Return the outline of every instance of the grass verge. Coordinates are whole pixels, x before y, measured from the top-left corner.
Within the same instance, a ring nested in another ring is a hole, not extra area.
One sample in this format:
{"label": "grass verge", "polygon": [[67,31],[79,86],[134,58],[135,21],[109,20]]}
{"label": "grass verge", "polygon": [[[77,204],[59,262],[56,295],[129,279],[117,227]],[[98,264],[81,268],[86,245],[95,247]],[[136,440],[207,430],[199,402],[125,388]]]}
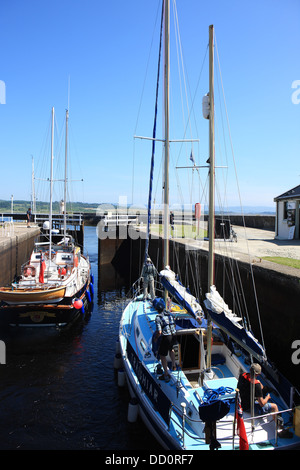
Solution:
{"label": "grass verge", "polygon": [[263,257],[262,259],[273,262],[279,264],[295,268],[300,269],[300,260],[290,258],[280,257],[273,257],[265,256],[267,257]]}

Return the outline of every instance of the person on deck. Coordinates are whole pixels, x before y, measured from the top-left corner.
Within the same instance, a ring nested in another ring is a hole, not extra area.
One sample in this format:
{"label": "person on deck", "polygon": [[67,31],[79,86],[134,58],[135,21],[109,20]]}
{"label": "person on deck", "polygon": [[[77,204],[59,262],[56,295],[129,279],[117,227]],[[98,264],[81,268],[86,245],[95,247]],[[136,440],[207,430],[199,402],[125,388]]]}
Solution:
{"label": "person on deck", "polygon": [[155,319],[156,327],[156,332],[154,336],[155,343],[161,336],[161,341],[159,345],[158,351],[164,371],[164,374],[160,378],[168,383],[170,380],[170,376],[168,371],[167,358],[168,352],[170,353],[170,357],[172,362],[172,370],[176,370],[175,353],[173,347],[177,344],[175,323],[173,317],[170,313],[165,310],[165,303],[163,299],[158,299],[158,301],[153,303],[158,313]]}
{"label": "person on deck", "polygon": [[30,228],[30,223],[32,220],[32,216],[31,209],[29,206],[27,213],[27,228]]}
{"label": "person on deck", "polygon": [[151,299],[153,300],[155,298],[154,279],[157,272],[150,258],[148,256],[146,262],[144,265],[142,273],[143,283],[143,293],[144,299],[145,301],[148,297],[148,289],[149,287]]}
{"label": "person on deck", "polygon": [[171,233],[171,237],[174,237],[174,214],[171,210],[170,215],[170,221]]}
{"label": "person on deck", "polygon": [[[258,403],[259,407],[259,414],[266,414],[274,412],[278,412],[278,408],[276,404],[269,402],[270,398],[271,398],[269,393],[266,394],[266,390],[257,377],[261,372],[261,367],[258,363],[253,363],[250,368],[250,373],[244,373],[240,375],[237,387],[239,389],[241,400],[241,404],[244,411],[250,411],[251,407],[251,403],[250,399],[251,395],[251,384],[255,383],[254,384],[254,395],[255,399]],[[273,420],[278,419],[278,423],[281,425],[283,424],[283,420],[281,416],[273,415]]]}

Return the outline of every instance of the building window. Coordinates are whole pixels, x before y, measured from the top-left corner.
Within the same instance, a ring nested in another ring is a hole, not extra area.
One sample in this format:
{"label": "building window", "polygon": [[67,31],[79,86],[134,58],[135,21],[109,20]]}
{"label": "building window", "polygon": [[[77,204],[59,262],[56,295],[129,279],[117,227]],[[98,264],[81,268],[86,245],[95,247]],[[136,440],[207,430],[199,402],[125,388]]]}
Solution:
{"label": "building window", "polygon": [[295,213],[296,205],[294,201],[288,201],[284,204],[286,204],[284,215],[287,221],[287,225],[290,226],[294,226],[295,224]]}
{"label": "building window", "polygon": [[283,201],[285,202],[282,204],[284,204],[283,219],[284,220],[286,220],[288,216],[287,212],[288,210],[288,203],[287,201]]}

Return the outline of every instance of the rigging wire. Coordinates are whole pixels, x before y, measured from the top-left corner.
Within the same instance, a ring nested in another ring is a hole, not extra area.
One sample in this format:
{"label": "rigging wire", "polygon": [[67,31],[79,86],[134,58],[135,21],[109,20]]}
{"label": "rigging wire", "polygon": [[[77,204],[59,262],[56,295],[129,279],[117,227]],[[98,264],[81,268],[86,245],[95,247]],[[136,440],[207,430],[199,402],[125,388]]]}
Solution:
{"label": "rigging wire", "polygon": [[[51,125],[52,117],[50,113],[44,137],[39,154],[38,158],[34,160],[35,166],[35,181],[36,181],[35,188],[36,206],[37,212],[40,212],[42,208],[42,202],[50,198],[45,195],[45,184],[40,182],[43,180],[45,181],[49,176],[50,172],[49,158],[50,152],[50,145]],[[45,157],[47,151],[47,160]],[[38,178],[36,175],[40,175]]]}
{"label": "rigging wire", "polygon": [[162,46],[163,20],[164,15],[163,14],[163,5],[162,10],[160,32],[159,57],[158,62],[157,76],[156,93],[155,108],[153,130],[153,134],[151,163],[150,178],[149,187],[148,206],[147,229],[147,236],[146,241],[144,263],[148,255],[149,240],[150,234],[151,212],[152,193],[153,179],[154,167],[155,145],[156,131],[157,117],[158,97],[160,73],[161,52]]}
{"label": "rigging wire", "polygon": [[[185,74],[183,55],[181,41],[179,26],[176,4],[175,0],[173,0],[173,4],[174,8],[173,7],[174,22],[176,43],[177,57],[178,68],[179,84],[181,100],[182,115],[183,125],[185,125],[185,113],[184,108],[185,110],[184,102],[186,103],[188,118],[186,126],[189,126],[191,138],[192,138],[192,130],[191,126],[190,113],[188,101],[187,87],[186,80],[186,72]],[[184,87],[185,101],[183,97],[183,89]],[[193,152],[193,143],[191,143],[192,150]],[[188,145],[186,143],[185,147]]]}
{"label": "rigging wire", "polygon": [[[228,129],[231,149],[233,160],[234,168],[236,179],[237,184],[239,201],[241,206],[243,223],[245,232],[246,232],[245,228],[246,228],[244,215],[243,208],[241,200],[240,188],[239,187],[237,175],[237,171],[235,159],[235,154],[234,152],[232,139],[227,108],[225,96],[223,83],[220,63],[218,51],[216,37],[215,40],[215,45],[217,54],[218,65],[220,76],[221,85],[223,96],[225,111],[226,118]],[[258,315],[258,319],[263,348],[265,349],[265,346],[261,321],[259,308],[257,295],[254,278],[253,268],[251,262],[249,263],[250,269],[252,282],[254,293],[255,301]],[[250,255],[248,243],[247,244],[247,248],[248,252],[249,260],[250,261]],[[245,237],[246,241],[247,241],[247,237]]]}
{"label": "rigging wire", "polygon": [[[136,133],[140,115],[143,98],[145,90],[146,80],[148,75],[151,53],[153,46],[156,28],[157,23],[160,9],[158,4],[153,30],[151,42],[148,57],[144,79],[140,99],[138,110],[135,127],[134,134],[135,135]],[[131,197],[132,201],[132,205],[134,202],[134,191],[135,169],[135,140],[134,138],[133,152],[132,173],[132,193]]]}
{"label": "rigging wire", "polygon": [[[191,96],[191,107],[189,106],[188,93],[191,94],[188,77],[185,71],[184,59],[177,11],[176,4],[176,0],[173,0],[174,6],[174,19],[177,54],[178,70],[181,94],[183,125],[185,126],[184,139],[186,135],[189,127],[191,139],[193,139],[193,134],[191,120],[192,113],[194,117],[194,123],[196,128],[196,132],[198,135],[197,122],[195,115],[195,109],[194,104],[204,65],[208,49],[208,44],[207,46],[199,76],[194,97]],[[196,167],[194,156],[194,144],[192,140],[189,148],[186,152],[186,161],[188,165],[191,160]],[[189,201],[191,204],[193,200],[194,176],[194,171],[193,169],[190,182],[190,172],[187,172],[190,190]],[[178,163],[183,146],[187,149],[189,143],[182,143],[177,158],[176,166]],[[185,122],[184,101],[182,87],[184,87],[186,107],[187,109],[187,119]],[[201,180],[199,170],[197,167],[196,169],[199,181],[199,187],[201,184]],[[176,170],[177,186],[179,186],[178,172]],[[181,78],[182,75],[183,81]]]}
{"label": "rigging wire", "polygon": [[[50,172],[50,151],[51,127],[52,117],[50,116],[45,135],[37,161],[35,165],[35,194],[37,201],[37,212],[49,212],[49,188],[48,184],[50,180],[49,176]],[[64,167],[65,149],[64,145],[65,141],[65,118],[60,128],[59,129],[56,116],[55,114],[54,125],[54,165],[53,174],[53,207],[57,208],[57,201],[63,200],[64,186]],[[67,184],[67,204],[68,210],[72,210],[72,201],[74,201],[73,192],[73,185]],[[72,180],[72,166],[69,158],[68,161],[68,174],[67,181],[69,184]],[[69,133],[72,134],[72,128],[69,124]],[[76,164],[80,168],[80,162]],[[80,170],[78,173],[83,174]],[[69,141],[68,143],[68,150],[69,148]]]}
{"label": "rigging wire", "polygon": [[[183,139],[185,139],[189,128],[190,132],[191,140],[193,135],[191,117],[193,114],[196,132],[198,135],[197,126],[197,121],[195,115],[195,100],[206,60],[208,49],[208,45],[207,45],[197,82],[195,91],[193,97],[190,90],[189,81],[184,62],[184,57],[181,38],[176,4],[176,0],[173,0],[173,6],[174,26],[176,42],[178,72],[182,111],[184,132],[183,133]],[[192,154],[194,157],[194,145],[192,141],[190,147],[186,142],[182,142],[179,148],[174,169],[178,164],[178,162],[184,147],[186,150],[186,161],[189,162]],[[189,202],[191,203],[193,199],[194,177],[194,170],[191,176],[189,170],[187,174],[189,193]],[[176,169],[175,174],[178,194],[182,204],[184,203],[183,192],[180,187],[180,179],[178,175],[178,170]],[[197,170],[199,185],[201,185],[201,180],[199,171]],[[189,103],[188,94],[191,96],[191,106]],[[187,111],[187,117],[185,117],[185,107]],[[194,164],[195,166],[195,161],[193,157]]]}

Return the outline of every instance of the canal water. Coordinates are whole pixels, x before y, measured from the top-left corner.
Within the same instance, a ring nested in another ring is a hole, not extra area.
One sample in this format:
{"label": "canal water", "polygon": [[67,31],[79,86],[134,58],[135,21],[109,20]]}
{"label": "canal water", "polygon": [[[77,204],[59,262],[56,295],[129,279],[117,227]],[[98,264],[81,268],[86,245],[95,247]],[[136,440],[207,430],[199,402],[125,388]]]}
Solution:
{"label": "canal water", "polygon": [[134,424],[127,421],[129,397],[127,388],[118,387],[116,373],[113,366],[119,321],[127,288],[124,281],[117,275],[112,266],[105,267],[98,271],[98,243],[95,227],[85,227],[85,248],[88,252],[92,267],[95,291],[93,311],[83,323],[75,325],[68,331],[60,333],[46,333],[39,330],[30,330],[0,331],[0,339],[6,343],[6,364],[0,364],[0,450],[76,450],[95,449],[112,451],[131,450],[148,450],[159,451],[160,447],[145,427],[140,419]]}

